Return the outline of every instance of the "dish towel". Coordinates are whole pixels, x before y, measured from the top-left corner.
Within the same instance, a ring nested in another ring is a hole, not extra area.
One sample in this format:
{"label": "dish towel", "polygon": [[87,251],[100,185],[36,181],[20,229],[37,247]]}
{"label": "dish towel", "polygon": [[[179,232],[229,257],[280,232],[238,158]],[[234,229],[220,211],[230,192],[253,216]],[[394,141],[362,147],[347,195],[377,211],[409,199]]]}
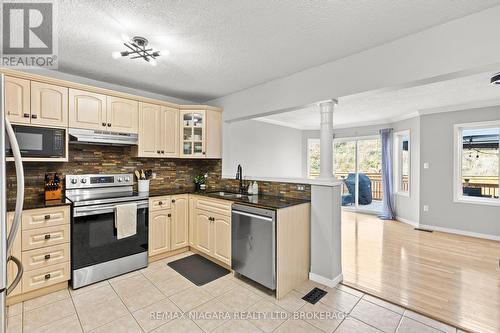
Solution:
{"label": "dish towel", "polygon": [[115,227],[117,230],[117,239],[121,239],[135,235],[137,231],[137,203],[130,203],[116,206],[115,211]]}

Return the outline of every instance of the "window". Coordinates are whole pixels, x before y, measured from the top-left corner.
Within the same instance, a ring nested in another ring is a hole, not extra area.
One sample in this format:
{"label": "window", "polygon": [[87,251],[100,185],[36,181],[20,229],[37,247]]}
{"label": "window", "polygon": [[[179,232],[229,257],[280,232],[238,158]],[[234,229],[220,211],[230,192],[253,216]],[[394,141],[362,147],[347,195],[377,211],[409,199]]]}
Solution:
{"label": "window", "polygon": [[317,178],[320,173],[320,139],[313,139],[309,138],[307,141],[307,173],[308,177],[313,178]]}
{"label": "window", "polygon": [[394,133],[394,139],[395,155],[394,162],[395,192],[400,195],[409,196],[410,194],[409,188],[410,186],[410,130],[405,130]]}
{"label": "window", "polygon": [[492,122],[455,125],[455,139],[456,145],[454,163],[455,161],[455,185],[454,194],[455,201],[483,204],[500,205],[499,192],[500,157],[499,153],[500,121]]}

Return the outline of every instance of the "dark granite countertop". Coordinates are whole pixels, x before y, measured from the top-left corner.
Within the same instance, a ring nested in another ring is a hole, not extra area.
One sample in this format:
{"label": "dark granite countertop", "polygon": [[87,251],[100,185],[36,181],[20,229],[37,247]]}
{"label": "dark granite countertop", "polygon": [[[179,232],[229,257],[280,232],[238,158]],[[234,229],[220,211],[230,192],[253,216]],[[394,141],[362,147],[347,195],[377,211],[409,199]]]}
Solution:
{"label": "dark granite countertop", "polygon": [[[71,202],[65,198],[58,200],[53,200],[47,201],[43,198],[35,199],[30,198],[30,199],[25,200],[23,204],[23,210],[36,209],[51,207],[62,206],[71,204]],[[7,211],[10,212],[15,210],[15,202],[8,202],[7,205]]]}
{"label": "dark granite countertop", "polygon": [[259,194],[257,195],[244,195],[240,197],[228,196],[221,196],[217,194],[219,191],[211,190],[198,192],[186,190],[177,190],[153,190],[149,192],[149,197],[182,194],[193,194],[218,199],[231,201],[240,204],[264,208],[275,209],[279,209],[310,202],[309,200],[300,199]]}

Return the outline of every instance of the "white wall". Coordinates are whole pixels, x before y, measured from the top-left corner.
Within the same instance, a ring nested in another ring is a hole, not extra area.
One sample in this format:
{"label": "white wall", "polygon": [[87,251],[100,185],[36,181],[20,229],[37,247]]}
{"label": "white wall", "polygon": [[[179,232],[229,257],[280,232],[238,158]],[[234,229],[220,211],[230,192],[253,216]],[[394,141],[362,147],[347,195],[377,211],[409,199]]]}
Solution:
{"label": "white wall", "polygon": [[491,69],[493,65],[499,65],[500,44],[493,32],[500,30],[500,5],[426,30],[365,51],[345,58],[312,68],[210,101],[209,103],[225,108],[225,120],[231,120],[264,114],[279,110],[305,105],[319,101],[371,90],[392,87],[411,85],[418,81],[438,81],[445,77],[466,75]]}
{"label": "white wall", "polygon": [[253,120],[246,120],[224,125],[223,139],[224,152],[223,157],[223,176],[228,177],[235,177],[237,165],[241,164],[243,168],[243,176],[249,177],[301,178],[302,173],[302,134],[300,130],[270,124]]}

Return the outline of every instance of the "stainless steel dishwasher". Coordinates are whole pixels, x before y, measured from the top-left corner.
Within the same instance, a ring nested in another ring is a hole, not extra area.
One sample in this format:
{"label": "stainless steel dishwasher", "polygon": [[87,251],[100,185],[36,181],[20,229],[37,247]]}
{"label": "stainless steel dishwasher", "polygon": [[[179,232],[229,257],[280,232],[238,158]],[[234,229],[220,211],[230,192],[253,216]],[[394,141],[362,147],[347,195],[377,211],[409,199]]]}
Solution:
{"label": "stainless steel dishwasher", "polygon": [[276,211],[272,210],[236,204],[232,205],[232,269],[238,273],[272,290],[276,290]]}

